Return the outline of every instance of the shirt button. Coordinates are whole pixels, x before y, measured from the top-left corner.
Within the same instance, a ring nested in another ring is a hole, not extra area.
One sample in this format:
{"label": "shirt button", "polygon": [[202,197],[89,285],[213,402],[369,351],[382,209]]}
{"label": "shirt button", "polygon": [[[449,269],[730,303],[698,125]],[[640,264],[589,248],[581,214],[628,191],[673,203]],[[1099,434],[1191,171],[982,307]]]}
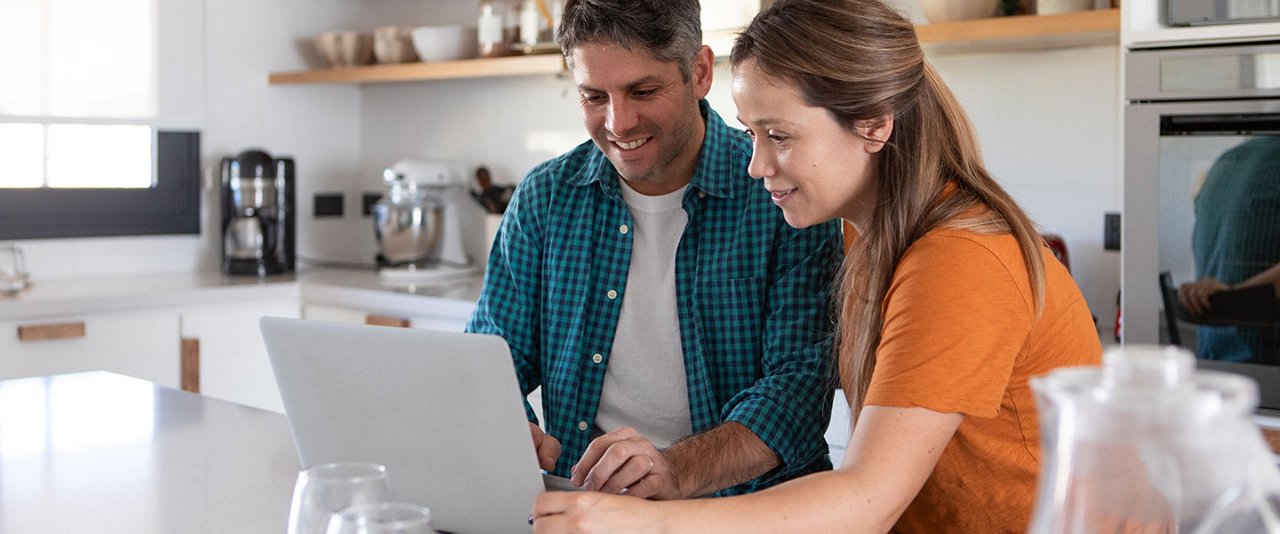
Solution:
{"label": "shirt button", "polygon": [[581,420],[578,424],[578,429],[581,431],[586,431],[588,427],[588,426],[587,422]]}
{"label": "shirt button", "polygon": [[609,300],[613,300],[617,298],[618,294],[616,291],[611,289],[607,293],[607,297]]}
{"label": "shirt button", "polygon": [[601,363],[603,359],[602,355],[598,353],[597,353],[592,356],[592,361],[597,364]]}
{"label": "shirt button", "polygon": [[619,231],[620,233],[624,235],[628,233],[629,231],[628,225],[624,224],[619,226]]}
{"label": "shirt button", "polygon": [[703,199],[706,197],[706,193],[702,191],[699,191],[698,193],[698,197],[701,199]]}

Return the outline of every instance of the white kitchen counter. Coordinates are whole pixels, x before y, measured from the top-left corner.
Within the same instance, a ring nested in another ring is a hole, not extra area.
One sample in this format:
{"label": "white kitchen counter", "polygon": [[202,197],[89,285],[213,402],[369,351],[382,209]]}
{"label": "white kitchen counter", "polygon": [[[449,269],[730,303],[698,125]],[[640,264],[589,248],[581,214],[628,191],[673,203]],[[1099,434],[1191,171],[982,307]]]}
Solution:
{"label": "white kitchen counter", "polygon": [[483,279],[478,276],[463,281],[417,286],[392,286],[382,284],[375,272],[308,268],[296,274],[270,276],[262,278],[223,275],[219,273],[184,273],[37,281],[31,287],[13,296],[0,296],[0,320],[26,320],[80,314],[295,298],[304,302],[364,309],[371,312],[409,316],[422,314],[468,316],[480,294]]}
{"label": "white kitchen counter", "polygon": [[278,533],[285,532],[293,484],[300,467],[285,416],[163,387],[116,374],[97,372],[0,381],[0,413],[6,423],[0,442],[0,533],[60,532],[130,533]]}

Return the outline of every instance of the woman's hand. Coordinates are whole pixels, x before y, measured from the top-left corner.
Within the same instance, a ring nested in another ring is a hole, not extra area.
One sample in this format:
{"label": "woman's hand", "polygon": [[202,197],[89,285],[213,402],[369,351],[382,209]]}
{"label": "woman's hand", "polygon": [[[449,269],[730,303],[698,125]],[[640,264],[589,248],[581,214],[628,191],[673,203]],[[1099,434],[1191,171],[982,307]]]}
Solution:
{"label": "woman's hand", "polygon": [[547,492],[540,495],[536,502],[532,516],[535,532],[540,534],[549,533],[647,533],[662,532],[666,530],[658,509],[659,503],[626,496],[617,496],[594,492]]}
{"label": "woman's hand", "polygon": [[1230,290],[1230,287],[1211,277],[1206,277],[1195,282],[1184,284],[1179,288],[1178,299],[1183,306],[1194,315],[1202,315],[1210,309],[1209,297],[1218,292]]}

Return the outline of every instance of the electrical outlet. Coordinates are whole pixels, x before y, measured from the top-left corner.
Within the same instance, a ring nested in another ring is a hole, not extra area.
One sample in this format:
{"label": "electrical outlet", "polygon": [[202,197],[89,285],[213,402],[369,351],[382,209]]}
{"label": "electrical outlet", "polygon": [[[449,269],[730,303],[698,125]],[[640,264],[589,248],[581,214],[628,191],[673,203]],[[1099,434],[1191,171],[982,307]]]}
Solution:
{"label": "electrical outlet", "polygon": [[1119,251],[1121,248],[1121,215],[1118,213],[1104,213],[1104,250],[1113,251]]}
{"label": "electrical outlet", "polygon": [[344,213],[344,196],[342,192],[336,193],[316,193],[314,196],[314,218],[331,217],[342,217]]}
{"label": "electrical outlet", "polygon": [[370,217],[374,204],[384,196],[380,193],[369,193],[367,192],[362,194],[362,205],[361,212],[363,217]]}

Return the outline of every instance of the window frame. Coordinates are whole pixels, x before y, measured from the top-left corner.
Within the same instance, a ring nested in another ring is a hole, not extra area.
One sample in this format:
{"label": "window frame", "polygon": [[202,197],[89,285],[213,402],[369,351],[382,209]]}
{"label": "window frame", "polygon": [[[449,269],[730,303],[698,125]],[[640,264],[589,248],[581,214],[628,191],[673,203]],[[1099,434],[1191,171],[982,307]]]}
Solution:
{"label": "window frame", "polygon": [[163,130],[153,129],[154,148],[154,186],[143,189],[60,188],[26,188],[0,189],[0,240],[115,236],[200,234],[200,133],[196,131]]}

